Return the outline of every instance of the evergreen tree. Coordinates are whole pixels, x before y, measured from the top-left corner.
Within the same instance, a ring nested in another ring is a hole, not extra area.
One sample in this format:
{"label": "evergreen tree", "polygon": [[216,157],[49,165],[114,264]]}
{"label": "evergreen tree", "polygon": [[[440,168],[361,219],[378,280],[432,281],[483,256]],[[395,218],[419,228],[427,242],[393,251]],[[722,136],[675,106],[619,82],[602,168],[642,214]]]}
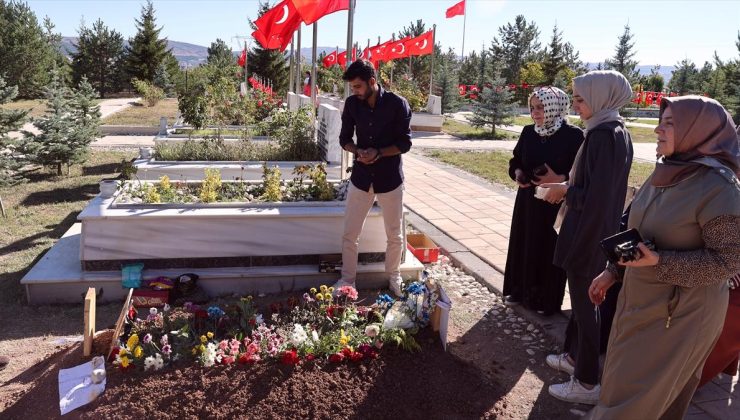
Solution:
{"label": "evergreen tree", "polygon": [[588,72],[588,67],[580,60],[578,50],[577,52],[570,42],[566,42],[563,46],[563,55],[565,63],[567,68],[571,69],[576,76],[581,75]]}
{"label": "evergreen tree", "polygon": [[37,97],[49,80],[49,70],[57,59],[59,54],[50,42],[50,38],[39,23],[35,14],[26,3],[10,0],[0,0],[0,74],[4,75],[8,84],[18,86],[18,96],[22,98],[30,98]]}
{"label": "evergreen tree", "polygon": [[154,77],[153,84],[154,85],[162,89],[166,97],[175,97],[175,85],[170,79],[169,73],[166,64],[163,62],[158,68],[156,72]]}
{"label": "evergreen tree", "polygon": [[480,98],[473,108],[473,114],[470,120],[471,124],[475,127],[485,127],[490,125],[494,139],[496,134],[495,125],[509,124],[516,113],[514,102],[514,94],[505,85],[504,79],[497,74],[492,81],[492,88],[484,87],[480,94]]}
{"label": "evergreen tree", "polygon": [[[407,74],[414,83],[425,96],[429,91],[430,75],[431,69],[432,55],[426,55],[422,56],[415,56],[398,60],[393,60],[392,63],[394,65],[396,77]],[[397,33],[397,39],[402,39],[406,37],[418,37],[429,30],[421,19],[417,19],[416,22],[411,22]],[[439,43],[435,43],[433,50],[435,65],[440,62],[442,55],[441,49]]]}
{"label": "evergreen tree", "polygon": [[[253,47],[248,51],[247,64],[247,70],[249,74],[255,73],[263,77],[269,78],[273,83],[273,91],[282,96],[287,93],[288,85],[288,80],[290,72],[287,61],[287,54],[276,50],[269,50],[264,48],[256,41]],[[269,2],[260,2],[258,15],[261,16],[271,8]],[[250,25],[253,30],[257,28],[250,19]]]}
{"label": "evergreen tree", "polygon": [[441,98],[441,109],[442,113],[448,113],[457,111],[459,103],[458,77],[455,69],[457,63],[454,51],[450,48],[447,54],[443,56],[435,76],[437,91]]}
{"label": "evergreen tree", "polygon": [[147,0],[147,4],[142,7],[140,18],[136,20],[137,33],[134,38],[129,40],[129,45],[126,49],[126,56],[128,76],[131,79],[135,78],[141,80],[152,82],[157,70],[165,59],[168,53],[166,38],[161,39],[159,38],[162,27],[157,28],[156,24],[155,9],[151,0]]}
{"label": "evergreen tree", "polygon": [[564,46],[562,40],[562,34],[555,24],[553,31],[551,42],[544,52],[545,58],[542,64],[542,68],[545,83],[552,85],[555,81],[561,71],[566,68]]}
{"label": "evergreen tree", "polygon": [[34,120],[33,124],[41,132],[37,135],[26,131],[22,149],[31,159],[35,163],[46,166],[55,166],[58,175],[62,175],[63,165],[67,165],[68,171],[71,164],[83,162],[87,155],[89,145],[98,134],[100,122],[100,114],[99,107],[94,102],[97,94],[89,83],[83,78],[79,90],[73,91],[65,86],[62,82],[57,71],[52,71],[52,82],[44,89],[47,100],[47,109],[43,117]]}
{"label": "evergreen tree", "polygon": [[506,84],[518,84],[521,82],[520,75],[520,70],[524,63],[531,61],[538,61],[540,53],[539,30],[537,26],[534,22],[528,23],[526,19],[523,15],[516,16],[514,24],[508,23],[498,29],[499,37],[494,37],[490,49],[495,61],[503,65],[502,71],[502,75],[505,80]]}
{"label": "evergreen tree", "polygon": [[661,65],[655,65],[651,70],[650,74],[644,81],[644,90],[656,92],[662,92],[665,85],[664,78],[659,72]]}
{"label": "evergreen tree", "polygon": [[[18,145],[17,141],[9,136],[9,132],[19,130],[23,124],[28,112],[23,110],[9,110],[0,108],[0,189],[14,185],[24,180],[21,170],[25,163],[25,158],[23,154],[18,152]],[[18,91],[17,87],[13,86],[7,86],[4,79],[0,76],[0,105],[11,102],[16,98]],[[0,197],[0,210],[5,218],[5,211],[1,195]]]}
{"label": "evergreen tree", "polygon": [[636,69],[638,62],[632,58],[637,54],[634,48],[635,43],[632,40],[634,36],[630,30],[630,26],[626,25],[623,33],[619,38],[614,57],[605,61],[605,68],[615,70],[621,73],[632,83],[636,81],[639,76],[639,72]]}
{"label": "evergreen tree", "polygon": [[123,36],[116,31],[108,28],[99,18],[90,29],[85,27],[83,22],[78,30],[77,51],[72,56],[73,79],[76,85],[85,77],[100,94],[101,98],[105,98],[106,93],[120,91],[123,75],[124,43]]}
{"label": "evergreen tree", "polygon": [[480,59],[476,51],[472,51],[468,56],[463,59],[461,65],[460,70],[458,75],[460,84],[470,85],[476,84],[479,78],[478,75],[480,63]]}
{"label": "evergreen tree", "polygon": [[696,80],[698,72],[694,63],[690,59],[685,59],[676,64],[676,69],[672,71],[672,76],[668,86],[671,91],[676,92],[682,95],[695,92],[696,88]]}
{"label": "evergreen tree", "polygon": [[208,54],[207,59],[207,64],[213,64],[226,65],[233,64],[235,61],[234,56],[229,46],[222,40],[219,38],[214,42],[212,42],[210,46],[207,50]]}

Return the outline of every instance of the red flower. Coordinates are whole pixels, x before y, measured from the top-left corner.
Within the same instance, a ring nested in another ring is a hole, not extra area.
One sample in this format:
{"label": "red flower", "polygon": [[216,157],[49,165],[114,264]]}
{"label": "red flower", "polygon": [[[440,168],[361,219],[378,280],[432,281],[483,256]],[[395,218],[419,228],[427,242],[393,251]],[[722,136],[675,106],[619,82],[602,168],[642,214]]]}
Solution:
{"label": "red flower", "polygon": [[257,102],[257,106],[260,107],[264,106],[263,105],[263,101],[261,100],[260,100]]}
{"label": "red flower", "polygon": [[254,318],[250,318],[248,322],[249,325],[254,326],[256,325],[256,319]]}
{"label": "red flower", "polygon": [[116,356],[117,356],[120,350],[120,348],[118,347],[114,347],[111,352],[110,356],[108,360],[110,362],[112,362],[116,360]]}
{"label": "red flower", "polygon": [[294,365],[298,364],[300,360],[297,354],[297,352],[295,349],[293,350],[283,352],[283,354],[281,358],[281,362],[284,364],[289,365]]}
{"label": "red flower", "polygon": [[349,356],[350,360],[354,362],[358,362],[362,360],[363,358],[363,354],[359,352],[351,352]]}
{"label": "red flower", "polygon": [[305,360],[308,361],[313,361],[315,359],[315,355],[311,353],[309,353],[305,356]]}
{"label": "red flower", "polygon": [[340,363],[344,360],[345,356],[341,353],[334,353],[329,356],[329,361],[333,363]]}
{"label": "red flower", "polygon": [[346,347],[340,352],[346,357],[350,357],[353,352],[351,348],[347,347]]}
{"label": "red flower", "polygon": [[238,361],[239,364],[252,364],[256,362],[257,360],[255,357],[246,353],[244,353],[239,356]]}
{"label": "red flower", "polygon": [[223,365],[229,365],[235,362],[235,358],[232,356],[222,356],[222,358],[221,360]]}
{"label": "red flower", "polygon": [[195,318],[200,318],[207,319],[208,317],[208,313],[207,311],[202,309],[197,309],[194,314]]}

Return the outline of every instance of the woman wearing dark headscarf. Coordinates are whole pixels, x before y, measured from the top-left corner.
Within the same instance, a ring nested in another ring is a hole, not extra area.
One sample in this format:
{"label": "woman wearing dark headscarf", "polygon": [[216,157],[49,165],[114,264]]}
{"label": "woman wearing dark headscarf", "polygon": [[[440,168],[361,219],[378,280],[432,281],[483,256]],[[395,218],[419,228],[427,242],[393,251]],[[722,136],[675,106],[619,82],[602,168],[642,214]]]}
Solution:
{"label": "woman wearing dark headscarf", "polygon": [[[642,256],[635,261],[621,263],[626,269],[610,339],[599,402],[592,412],[592,419],[683,418],[699,380],[703,364],[720,334],[728,303],[728,279],[740,270],[740,197],[738,139],[731,117],[719,103],[711,99],[697,96],[663,98],[659,124],[657,128],[659,160],[653,173],[640,190],[632,203],[628,227],[637,229],[642,237],[654,243],[656,251],[649,250],[643,243],[639,245]],[[604,291],[616,281],[618,274],[610,266],[592,282],[589,293],[592,302],[598,304],[604,295]]]}
{"label": "woman wearing dark headscarf", "polygon": [[605,318],[601,326],[587,295],[590,283],[604,268],[607,260],[599,247],[600,240],[617,232],[623,210],[633,152],[631,138],[617,111],[632,99],[631,85],[621,73],[614,71],[593,71],[573,79],[574,108],[586,125],[586,138],[578,153],[568,183],[542,184],[548,191],[544,198],[552,203],[564,200],[556,224],[562,221],[554,255],[554,264],[566,270],[572,308],[571,319],[566,334],[565,354],[549,355],[546,360],[549,366],[573,375],[568,382],[550,385],[548,391],[552,396],[565,401],[596,405],[599,393],[599,364],[601,331],[608,330],[610,324]]}
{"label": "woman wearing dark headscarf", "polygon": [[524,127],[509,163],[509,174],[519,185],[514,207],[505,273],[503,293],[509,304],[521,302],[530,309],[549,315],[560,310],[565,290],[565,271],[551,264],[557,236],[553,226],[559,206],[534,198],[535,185],[545,182],[566,181],[578,149],[583,141],[582,130],[567,123],[570,100],[567,94],[558,88],[546,87],[534,92],[529,98],[530,114],[535,123]]}

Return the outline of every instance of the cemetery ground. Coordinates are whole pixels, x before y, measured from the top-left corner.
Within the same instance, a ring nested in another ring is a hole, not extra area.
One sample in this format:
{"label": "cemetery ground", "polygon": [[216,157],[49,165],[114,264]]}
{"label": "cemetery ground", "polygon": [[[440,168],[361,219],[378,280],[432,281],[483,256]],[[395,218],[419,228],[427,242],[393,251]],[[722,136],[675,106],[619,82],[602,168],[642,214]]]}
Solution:
{"label": "cemetery ground", "polygon": [[119,125],[142,126],[152,127],[159,126],[160,122],[160,117],[166,117],[171,125],[176,119],[179,113],[177,99],[168,98],[161,100],[154,106],[147,106],[141,101],[135,103],[131,106],[119,112],[114,113],[103,119],[102,123],[106,125]]}
{"label": "cemetery ground", "polygon": [[[417,338],[423,350],[415,354],[386,347],[376,361],[330,365],[308,363],[295,368],[267,362],[250,367],[178,367],[158,373],[121,373],[110,368],[106,392],[93,403],[72,413],[67,417],[202,417],[247,416],[251,418],[304,417],[427,418],[526,418],[555,419],[576,417],[571,406],[547,396],[546,385],[566,379],[543,364],[545,355],[557,346],[545,332],[547,325],[539,326],[501,303],[501,298],[447,262],[428,267],[431,276],[438,278],[453,299],[447,353],[431,331],[422,331]],[[58,416],[57,370],[82,363],[80,344],[70,339],[82,334],[82,305],[54,306],[28,306],[19,282],[23,275],[74,222],[78,213],[97,192],[99,179],[117,176],[121,160],[135,157],[135,150],[95,150],[86,165],[73,167],[71,177],[59,177],[39,170],[29,182],[3,191],[9,215],[0,226],[0,353],[11,355],[11,363],[0,375],[0,411],[9,418],[53,418]],[[112,325],[121,304],[98,304],[98,331]],[[378,291],[365,291],[360,295],[373,298]],[[266,299],[286,298],[278,295]]]}

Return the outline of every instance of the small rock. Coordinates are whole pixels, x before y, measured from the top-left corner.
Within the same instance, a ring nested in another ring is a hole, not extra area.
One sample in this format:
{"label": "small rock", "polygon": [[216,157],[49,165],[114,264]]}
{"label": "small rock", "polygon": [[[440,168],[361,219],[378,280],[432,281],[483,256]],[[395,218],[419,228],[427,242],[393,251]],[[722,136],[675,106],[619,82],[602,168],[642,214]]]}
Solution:
{"label": "small rock", "polygon": [[534,356],[536,353],[536,352],[530,349],[527,349],[526,351],[530,356]]}
{"label": "small rock", "polygon": [[504,328],[503,332],[508,335],[511,334],[511,330],[505,329]]}
{"label": "small rock", "polygon": [[527,327],[527,331],[534,331],[535,329],[534,325],[530,323]]}
{"label": "small rock", "polygon": [[526,335],[522,337],[522,340],[525,341],[531,341],[534,339],[531,336],[527,335]]}

